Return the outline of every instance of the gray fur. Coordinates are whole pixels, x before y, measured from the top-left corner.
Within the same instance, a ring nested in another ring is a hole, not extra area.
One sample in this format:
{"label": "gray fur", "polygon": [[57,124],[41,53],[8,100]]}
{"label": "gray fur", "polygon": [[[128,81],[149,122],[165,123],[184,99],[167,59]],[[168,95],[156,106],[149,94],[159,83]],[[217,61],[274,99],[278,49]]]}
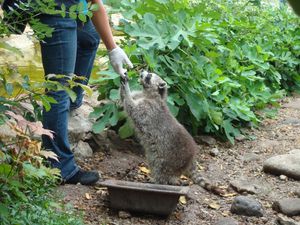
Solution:
{"label": "gray fur", "polygon": [[186,130],[172,115],[169,110],[166,103],[167,93],[167,83],[156,74],[142,71],[140,81],[144,88],[142,92],[131,94],[127,80],[123,80],[121,87],[121,96],[124,108],[128,115],[132,119],[135,128],[136,134],[145,150],[146,158],[155,182],[162,184],[174,184],[179,176],[189,169],[192,164],[195,153],[197,149],[197,146],[190,134]]}
{"label": "gray fur", "polygon": [[173,116],[169,110],[166,103],[167,95],[167,83],[155,74],[142,71],[140,76],[140,82],[144,88],[142,92],[131,93],[127,79],[122,78],[120,92],[122,101],[124,108],[128,115],[132,120],[135,128],[136,134],[145,150],[145,155],[155,182],[162,184],[178,184],[178,177],[183,174],[190,176],[194,182],[198,184],[202,187],[217,194],[222,194],[222,190],[213,185],[199,174],[194,157],[198,147],[193,138],[183,126]]}

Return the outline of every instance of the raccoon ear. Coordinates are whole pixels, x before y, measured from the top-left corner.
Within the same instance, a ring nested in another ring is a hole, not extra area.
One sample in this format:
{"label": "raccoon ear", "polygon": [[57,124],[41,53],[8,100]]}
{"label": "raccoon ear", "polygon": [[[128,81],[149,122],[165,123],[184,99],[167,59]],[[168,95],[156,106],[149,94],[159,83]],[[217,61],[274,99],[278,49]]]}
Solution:
{"label": "raccoon ear", "polygon": [[160,95],[162,99],[166,99],[167,93],[167,83],[165,82],[161,82],[160,84],[159,82],[158,88],[158,92]]}
{"label": "raccoon ear", "polygon": [[160,84],[159,82],[158,88],[160,89],[164,89],[167,85],[167,83],[165,82],[161,82]]}

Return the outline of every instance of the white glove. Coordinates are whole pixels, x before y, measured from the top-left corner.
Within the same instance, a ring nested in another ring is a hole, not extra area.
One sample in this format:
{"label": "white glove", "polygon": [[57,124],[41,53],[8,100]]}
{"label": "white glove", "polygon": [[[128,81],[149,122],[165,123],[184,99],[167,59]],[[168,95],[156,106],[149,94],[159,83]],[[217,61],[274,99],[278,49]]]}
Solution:
{"label": "white glove", "polygon": [[127,70],[123,68],[123,64],[126,64],[130,67],[128,68],[133,68],[133,66],[131,62],[126,54],[121,48],[117,46],[117,47],[108,52],[108,57],[109,55],[110,62],[115,72],[119,74],[120,76],[124,77]]}

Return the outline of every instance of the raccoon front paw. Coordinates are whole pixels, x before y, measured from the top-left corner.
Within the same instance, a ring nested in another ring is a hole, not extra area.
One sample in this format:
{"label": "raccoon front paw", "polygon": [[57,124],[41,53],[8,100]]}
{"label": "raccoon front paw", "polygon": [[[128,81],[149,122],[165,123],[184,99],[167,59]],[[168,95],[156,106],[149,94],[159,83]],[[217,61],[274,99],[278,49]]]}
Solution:
{"label": "raccoon front paw", "polygon": [[126,72],[125,75],[126,76],[120,76],[121,85],[124,86],[125,86],[126,82],[127,84],[129,79]]}

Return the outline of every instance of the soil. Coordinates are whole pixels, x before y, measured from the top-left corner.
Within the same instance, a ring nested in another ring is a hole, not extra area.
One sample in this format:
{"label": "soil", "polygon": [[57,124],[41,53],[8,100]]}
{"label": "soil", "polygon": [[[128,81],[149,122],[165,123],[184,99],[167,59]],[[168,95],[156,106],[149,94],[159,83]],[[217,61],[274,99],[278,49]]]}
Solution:
{"label": "soil", "polygon": [[[264,173],[262,169],[263,162],[269,157],[280,154],[284,154],[294,149],[300,149],[300,110],[290,104],[296,101],[296,97],[290,97],[283,100],[275,118],[264,119],[258,128],[246,130],[247,135],[241,138],[233,145],[219,141],[208,144],[200,143],[197,158],[201,165],[202,175],[216,182],[222,187],[226,189],[226,196],[219,196],[208,192],[196,185],[190,184],[190,189],[186,202],[180,201],[176,209],[167,219],[149,215],[139,215],[123,213],[108,208],[108,194],[106,189],[98,185],[91,187],[79,185],[62,185],[58,189],[64,196],[63,201],[72,204],[78,211],[83,211],[86,224],[143,224],[160,225],[164,224],[173,225],[181,224],[190,225],[195,224],[208,225],[215,224],[220,218],[229,217],[235,219],[242,225],[262,224],[273,225],[278,215],[272,208],[273,202],[286,197],[296,197],[295,193],[300,190],[299,181],[282,176],[281,177]],[[96,151],[93,157],[79,162],[80,166],[84,168],[98,170],[102,175],[102,179],[116,179],[146,182],[149,178],[149,173],[145,171],[146,163],[142,153],[132,141],[127,140],[124,146],[120,140],[119,145],[106,151]],[[256,185],[258,191],[254,194],[249,194],[263,205],[264,211],[264,216],[259,218],[235,215],[230,212],[230,207],[234,197],[243,193],[238,193],[229,183],[241,179]],[[213,147],[218,149],[217,155],[210,153]],[[292,217],[296,221],[300,221],[300,217]]]}

